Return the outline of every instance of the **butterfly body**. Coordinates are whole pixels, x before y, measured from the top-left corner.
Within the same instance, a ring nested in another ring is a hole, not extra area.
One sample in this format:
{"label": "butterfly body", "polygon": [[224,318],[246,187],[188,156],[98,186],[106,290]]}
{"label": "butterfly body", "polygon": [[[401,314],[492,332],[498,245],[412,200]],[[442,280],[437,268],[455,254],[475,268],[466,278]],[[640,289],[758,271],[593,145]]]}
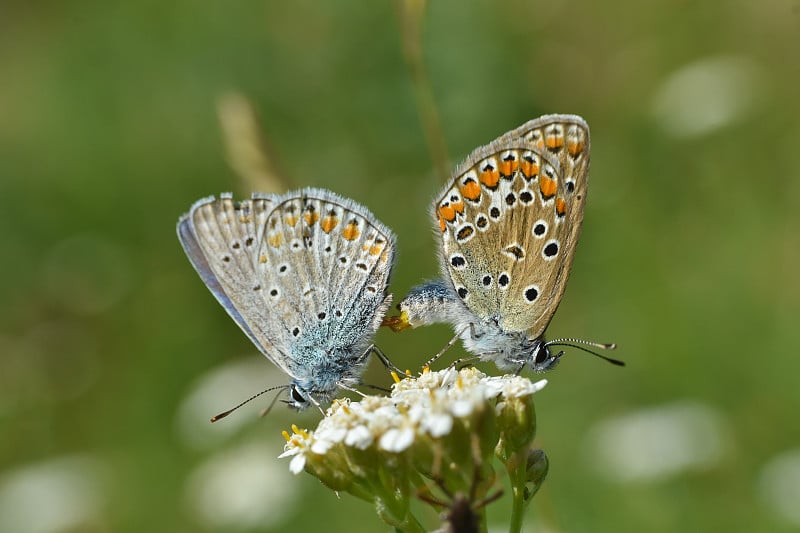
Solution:
{"label": "butterfly body", "polygon": [[402,315],[399,322],[387,318],[387,325],[392,325],[396,330],[440,323],[451,323],[465,349],[470,353],[478,355],[481,359],[494,361],[498,368],[505,371],[516,370],[527,364],[536,372],[544,372],[553,368],[560,359],[551,353],[543,338],[531,338],[526,331],[504,330],[500,324],[500,316],[490,316],[482,319],[475,316],[460,300],[455,291],[442,280],[436,280],[413,288],[400,304]]}
{"label": "butterfly body", "polygon": [[329,401],[340,387],[347,388],[358,383],[369,355],[374,348],[371,340],[392,299],[386,291],[394,260],[395,236],[363,206],[326,190],[308,188],[282,195],[254,194],[250,200],[234,202],[229,194],[201,199],[178,222],[178,236],[191,262],[211,292],[261,352],[290,376],[290,405],[299,409]]}
{"label": "butterfly body", "polygon": [[435,226],[441,238],[439,255],[443,279],[416,287],[399,305],[401,316],[384,322],[395,329],[443,322],[452,324],[467,351],[483,359],[492,359],[502,370],[521,369],[526,364],[539,372],[551,369],[561,356],[551,354],[543,335],[563,295],[579,236],[586,196],[589,161],[589,128],[582,118],[572,115],[546,115],[520,126],[475,151],[459,166],[434,203]]}

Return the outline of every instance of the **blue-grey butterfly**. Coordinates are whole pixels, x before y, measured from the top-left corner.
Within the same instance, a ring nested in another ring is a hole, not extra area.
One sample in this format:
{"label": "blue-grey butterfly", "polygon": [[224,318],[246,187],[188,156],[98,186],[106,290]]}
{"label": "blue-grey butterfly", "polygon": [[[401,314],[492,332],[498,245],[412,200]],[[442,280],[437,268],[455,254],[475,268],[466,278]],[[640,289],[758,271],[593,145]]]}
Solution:
{"label": "blue-grey butterfly", "polygon": [[493,360],[501,370],[522,370],[526,364],[539,373],[554,368],[563,352],[552,354],[550,346],[581,343],[600,348],[611,348],[615,346],[570,339],[545,342],[544,333],[562,298],[574,256],[586,201],[590,148],[589,127],[582,118],[572,115],[546,115],[531,121],[476,150],[460,165],[434,203],[435,224],[441,237],[440,260],[443,279],[419,285],[399,304],[400,316],[386,319],[383,323],[396,330],[442,322],[453,324],[456,336],[434,359],[461,337],[466,350],[478,358]]}
{"label": "blue-grey butterfly", "polygon": [[211,292],[259,350],[290,377],[288,404],[299,409],[328,402],[339,388],[350,389],[357,384],[369,355],[373,352],[385,358],[371,341],[391,301],[386,291],[394,262],[395,235],[367,209],[353,201],[326,190],[307,188],[282,195],[254,194],[251,199],[237,202],[228,194],[201,199],[177,223],[178,236],[189,259]]}

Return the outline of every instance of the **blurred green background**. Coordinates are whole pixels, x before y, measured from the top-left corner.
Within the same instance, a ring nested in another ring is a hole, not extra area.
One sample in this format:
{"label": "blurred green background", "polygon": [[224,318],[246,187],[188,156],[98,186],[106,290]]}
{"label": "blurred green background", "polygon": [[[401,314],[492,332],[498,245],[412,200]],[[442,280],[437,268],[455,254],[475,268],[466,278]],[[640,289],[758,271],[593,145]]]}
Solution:
{"label": "blurred green background", "polygon": [[[3,2],[0,14],[0,530],[12,532],[221,531],[385,531],[368,505],[323,489],[310,475],[290,476],[280,433],[292,423],[312,428],[320,415],[278,409],[259,420],[260,401],[212,427],[206,418],[285,378],[253,348],[204,287],[177,244],[174,222],[198,198],[230,189],[243,198],[251,189],[228,164],[216,106],[221,96],[235,90],[252,100],[277,165],[293,186],[326,186],[367,205],[399,235],[399,259],[392,286],[397,299],[422,278],[438,275],[428,209],[439,186],[403,52],[397,4],[390,2],[106,2]],[[424,60],[452,166],[474,148],[542,113],[580,113],[593,129],[589,203],[569,288],[548,334],[618,342],[627,367],[620,369],[574,351],[566,357],[537,398],[540,443],[551,459],[550,476],[528,515],[529,531],[793,531],[800,527],[800,356],[800,158],[800,1],[678,2],[430,2],[423,25]],[[400,366],[415,367],[451,337],[443,326],[395,334],[381,330],[376,341]],[[489,510],[491,530],[503,531],[508,509],[507,497]],[[368,380],[385,384],[389,379],[373,364]]]}

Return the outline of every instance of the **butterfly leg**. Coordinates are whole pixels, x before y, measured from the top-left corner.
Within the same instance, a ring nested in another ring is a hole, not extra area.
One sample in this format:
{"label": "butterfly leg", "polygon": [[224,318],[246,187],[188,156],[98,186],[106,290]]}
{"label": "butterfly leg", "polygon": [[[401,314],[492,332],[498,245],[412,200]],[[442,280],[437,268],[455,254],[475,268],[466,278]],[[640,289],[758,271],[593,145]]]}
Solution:
{"label": "butterfly leg", "polygon": [[471,356],[459,358],[451,363],[450,368],[455,368],[456,370],[460,370],[471,365],[468,363],[478,360],[482,357],[479,355],[474,355],[476,356]]}
{"label": "butterfly leg", "polygon": [[385,353],[380,350],[376,345],[372,344],[361,356],[358,360],[357,364],[363,363],[370,354],[374,353],[382,364],[388,370],[397,372],[400,375],[405,375],[405,371],[396,366],[388,357]]}
{"label": "butterfly leg", "polygon": [[469,324],[456,333],[454,337],[436,354],[432,357],[425,363],[424,368],[429,367],[437,360],[454,345],[465,332],[469,329],[472,338],[476,338],[475,331],[473,322]]}
{"label": "butterfly leg", "polygon": [[[375,353],[378,358],[387,369],[393,369],[403,375],[405,375],[405,372],[399,370],[378,347],[373,344],[358,358],[356,364],[359,365],[365,362],[366,359],[370,354]],[[357,385],[362,386],[384,393],[389,393],[391,390],[379,386],[362,382],[364,381],[359,380]],[[345,384],[339,382],[339,387],[357,394],[363,397],[367,396],[363,393]]]}
{"label": "butterfly leg", "polygon": [[525,366],[525,361],[523,360],[524,361],[519,361],[519,366],[515,372],[515,376],[519,376],[523,370]]}
{"label": "butterfly leg", "polygon": [[354,388],[342,383],[338,383],[338,386],[341,388],[359,395],[363,398],[367,397],[367,395],[360,391]]}
{"label": "butterfly leg", "polygon": [[518,366],[514,373],[515,376],[519,376],[524,369],[527,362],[525,359],[507,359],[503,362],[508,364],[508,366],[514,365],[518,365]]}
{"label": "butterfly leg", "polygon": [[372,384],[363,382],[359,382],[359,385],[375,391],[381,392],[387,394],[391,392],[391,390],[387,388]]}
{"label": "butterfly leg", "polygon": [[484,360],[488,356],[501,353],[500,351],[492,351],[488,352],[484,352],[477,355],[466,357],[460,358],[454,361],[450,366],[458,369],[456,370],[460,370],[470,365],[465,365],[458,367],[459,364],[476,360]]}
{"label": "butterfly leg", "polygon": [[311,395],[309,393],[308,398],[311,402],[320,412],[323,416],[323,418],[326,414],[325,411],[322,407],[318,400]]}

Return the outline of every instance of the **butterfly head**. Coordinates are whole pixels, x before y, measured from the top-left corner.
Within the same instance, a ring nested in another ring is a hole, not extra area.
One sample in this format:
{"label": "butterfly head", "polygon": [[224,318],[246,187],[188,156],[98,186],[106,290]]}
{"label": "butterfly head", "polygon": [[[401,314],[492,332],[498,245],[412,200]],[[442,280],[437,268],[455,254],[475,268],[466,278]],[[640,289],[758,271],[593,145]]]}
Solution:
{"label": "butterfly head", "polygon": [[552,370],[559,362],[561,357],[564,353],[563,349],[556,354],[551,350],[548,344],[541,339],[538,339],[532,344],[526,360],[535,373],[543,373]]}
{"label": "butterfly head", "polygon": [[292,408],[301,411],[312,405],[318,405],[318,402],[316,402],[306,389],[296,382],[292,382],[288,387],[288,399],[282,401]]}
{"label": "butterfly head", "polygon": [[[289,407],[301,411],[311,406],[315,406],[324,414],[322,405],[328,402],[334,396],[338,386],[338,382],[341,376],[331,376],[323,371],[317,378],[301,380],[302,379],[294,379],[288,386],[288,398],[281,400]],[[323,379],[329,377],[332,379]]]}
{"label": "butterfly head", "polygon": [[363,365],[362,358],[356,358],[352,356],[353,350],[327,349],[329,350],[316,350],[312,352],[316,355],[315,364],[307,363],[288,386],[288,398],[282,401],[289,406],[298,410],[303,410],[311,406],[317,407],[324,414],[322,406],[330,402],[340,389],[349,390],[359,383]]}

